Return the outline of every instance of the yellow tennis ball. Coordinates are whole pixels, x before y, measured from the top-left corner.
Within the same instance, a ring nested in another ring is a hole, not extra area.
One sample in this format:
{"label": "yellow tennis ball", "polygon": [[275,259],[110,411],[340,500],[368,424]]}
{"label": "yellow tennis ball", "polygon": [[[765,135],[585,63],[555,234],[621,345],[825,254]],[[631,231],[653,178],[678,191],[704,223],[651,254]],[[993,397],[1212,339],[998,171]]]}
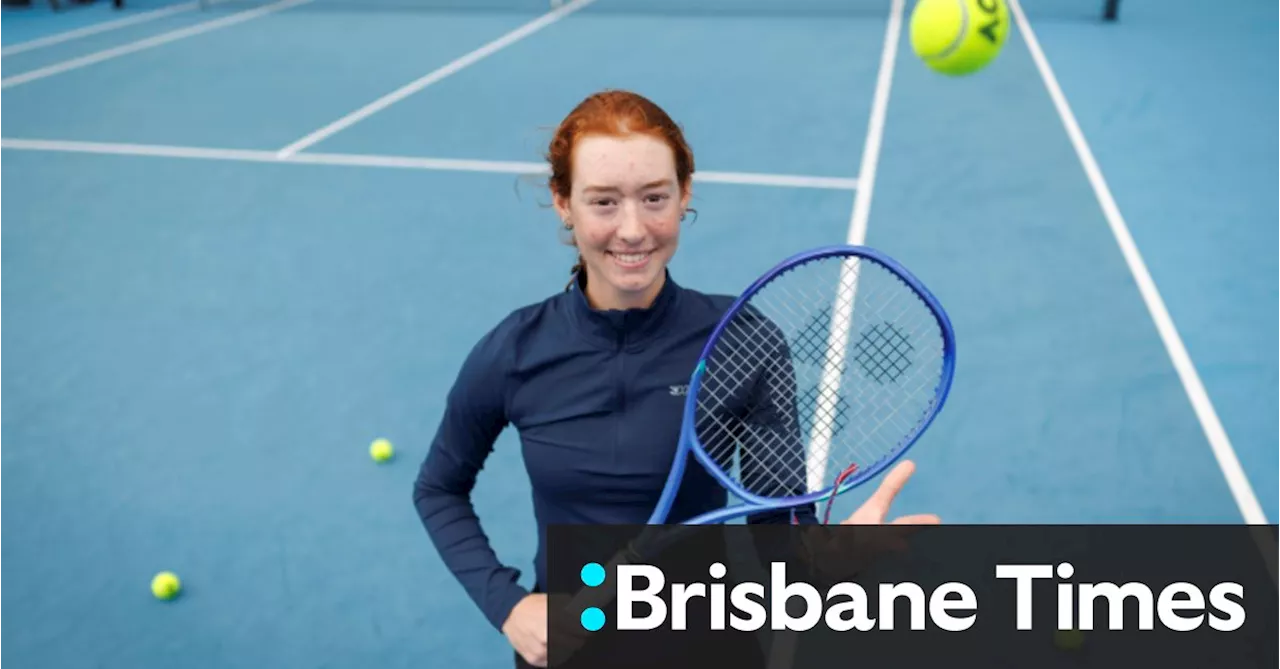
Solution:
{"label": "yellow tennis ball", "polygon": [[1073,651],[1078,650],[1084,645],[1084,633],[1078,630],[1059,630],[1055,632],[1054,639],[1055,646],[1063,650],[1069,650]]}
{"label": "yellow tennis ball", "polygon": [[390,459],[394,454],[394,449],[392,445],[387,439],[375,439],[370,448],[370,453],[373,459],[378,462],[384,462]]}
{"label": "yellow tennis ball", "polygon": [[931,69],[944,74],[956,76],[969,74],[980,70],[996,58],[1005,43],[1010,27],[1010,18],[1006,0],[919,0],[913,11],[910,22],[910,37],[913,50]]}
{"label": "yellow tennis ball", "polygon": [[151,587],[152,591],[155,597],[162,600],[170,600],[177,596],[181,589],[181,583],[178,577],[171,572],[166,571],[158,573],[152,580]]}

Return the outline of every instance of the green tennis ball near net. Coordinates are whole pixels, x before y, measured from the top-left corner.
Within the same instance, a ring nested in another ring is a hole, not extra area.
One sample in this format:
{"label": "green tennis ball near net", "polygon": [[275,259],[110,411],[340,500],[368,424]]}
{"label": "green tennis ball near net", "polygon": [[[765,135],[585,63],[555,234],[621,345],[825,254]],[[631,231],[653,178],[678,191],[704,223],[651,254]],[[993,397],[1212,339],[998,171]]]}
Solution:
{"label": "green tennis ball near net", "polygon": [[933,70],[948,75],[957,76],[971,74],[983,68],[996,58],[1005,43],[1010,27],[1010,16],[1005,0],[919,0],[912,13],[910,21],[910,37],[913,49],[918,57]]}

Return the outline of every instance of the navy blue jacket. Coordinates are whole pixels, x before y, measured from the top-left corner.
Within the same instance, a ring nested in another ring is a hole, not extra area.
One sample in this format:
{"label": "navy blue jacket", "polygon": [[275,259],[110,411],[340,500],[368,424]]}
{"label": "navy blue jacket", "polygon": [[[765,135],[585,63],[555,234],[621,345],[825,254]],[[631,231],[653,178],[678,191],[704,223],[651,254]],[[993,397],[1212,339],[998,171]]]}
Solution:
{"label": "navy blue jacket", "polygon": [[[591,309],[579,284],[540,303],[517,309],[479,340],[465,360],[449,394],[443,418],[414,484],[414,503],[424,526],[448,567],[494,626],[499,629],[516,603],[530,592],[517,582],[521,571],[499,562],[481,528],[470,499],[475,480],[502,429],[513,425],[518,431],[531,484],[539,541],[535,560],[536,590],[546,581],[545,547],[546,527],[552,524],[646,524],[664,486],[677,446],[687,384],[702,349],[715,326],[735,298],[682,289],[669,275],[651,308],[603,311]],[[726,491],[692,460],[667,522],[674,523],[726,505]],[[788,522],[790,515],[785,512],[751,517],[748,522]]]}

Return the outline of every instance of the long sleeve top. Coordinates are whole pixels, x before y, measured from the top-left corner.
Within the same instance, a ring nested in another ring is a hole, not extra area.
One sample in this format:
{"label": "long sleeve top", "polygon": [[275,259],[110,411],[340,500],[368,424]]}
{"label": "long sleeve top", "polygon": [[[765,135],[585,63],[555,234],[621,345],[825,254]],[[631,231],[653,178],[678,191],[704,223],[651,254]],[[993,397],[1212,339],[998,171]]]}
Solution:
{"label": "long sleeve top", "polygon": [[[535,592],[546,580],[545,528],[552,524],[646,524],[661,494],[675,456],[689,378],[714,327],[733,302],[733,297],[703,294],[680,286],[668,274],[654,303],[646,309],[596,310],[589,306],[580,283],[539,303],[517,308],[483,336],[469,352],[448,395],[444,413],[414,485],[413,500],[422,523],[446,565],[493,626],[500,629],[515,604],[531,591],[519,584],[520,570],[499,561],[482,529],[469,496],[499,433],[510,426],[517,430],[531,483],[533,508],[539,536],[534,562]],[[667,522],[674,523],[726,505],[727,493],[698,463],[690,461]],[[789,511],[748,517],[748,522],[790,522]]]}

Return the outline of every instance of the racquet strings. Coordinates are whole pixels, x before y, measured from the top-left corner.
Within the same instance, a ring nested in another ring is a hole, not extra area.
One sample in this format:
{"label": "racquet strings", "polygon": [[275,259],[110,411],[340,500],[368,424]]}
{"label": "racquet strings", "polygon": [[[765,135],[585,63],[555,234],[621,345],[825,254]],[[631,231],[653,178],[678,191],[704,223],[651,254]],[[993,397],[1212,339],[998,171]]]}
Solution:
{"label": "racquet strings", "polygon": [[944,371],[944,338],[942,326],[924,299],[895,273],[872,259],[849,255],[819,257],[788,269],[761,286],[724,325],[707,357],[696,393],[695,433],[703,451],[743,493],[776,500],[832,490],[842,473],[852,486],[851,471],[865,471],[893,455],[911,438],[934,408]]}

